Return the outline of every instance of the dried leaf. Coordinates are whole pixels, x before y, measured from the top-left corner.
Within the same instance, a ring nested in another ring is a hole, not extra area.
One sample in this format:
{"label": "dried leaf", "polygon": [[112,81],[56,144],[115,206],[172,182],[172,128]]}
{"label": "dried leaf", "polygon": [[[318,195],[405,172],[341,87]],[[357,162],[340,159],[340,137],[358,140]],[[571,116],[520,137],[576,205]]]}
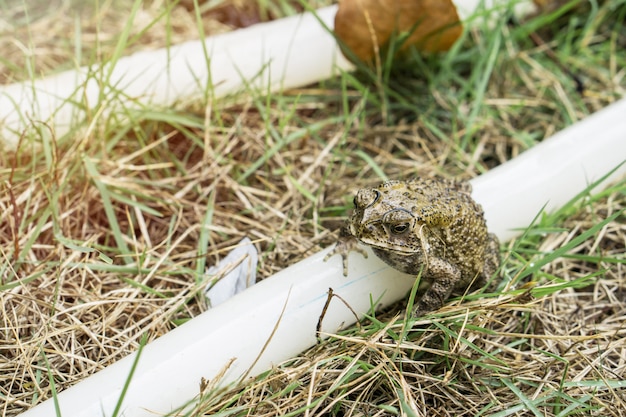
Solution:
{"label": "dried leaf", "polygon": [[433,52],[448,50],[460,36],[462,32],[462,27],[455,7],[451,0],[341,0],[335,19],[335,33],[352,52],[361,60],[365,62],[372,62],[377,53],[388,45],[389,41],[393,39],[404,39],[400,51],[412,46],[422,51]]}

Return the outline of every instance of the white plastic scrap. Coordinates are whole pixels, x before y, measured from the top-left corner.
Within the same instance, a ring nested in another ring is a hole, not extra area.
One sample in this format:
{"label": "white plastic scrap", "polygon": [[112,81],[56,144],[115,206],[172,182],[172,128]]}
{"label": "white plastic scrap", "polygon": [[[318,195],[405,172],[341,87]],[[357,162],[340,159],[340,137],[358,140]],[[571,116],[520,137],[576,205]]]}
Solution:
{"label": "white plastic scrap", "polygon": [[208,300],[209,307],[214,307],[220,304],[256,283],[256,270],[258,258],[258,254],[250,239],[246,237],[240,241],[236,247],[223,259],[216,265],[209,268],[205,274],[213,276],[218,280],[213,280],[206,286],[205,293]]}

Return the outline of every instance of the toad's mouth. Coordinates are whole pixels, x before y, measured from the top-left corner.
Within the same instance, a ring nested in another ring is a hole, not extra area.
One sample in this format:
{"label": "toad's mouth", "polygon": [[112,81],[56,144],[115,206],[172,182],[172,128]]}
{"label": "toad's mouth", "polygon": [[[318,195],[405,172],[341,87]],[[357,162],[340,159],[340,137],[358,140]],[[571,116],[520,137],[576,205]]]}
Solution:
{"label": "toad's mouth", "polygon": [[400,254],[412,255],[418,252],[421,252],[421,248],[419,246],[418,248],[410,246],[405,243],[399,243],[387,242],[383,245],[378,241],[371,238],[365,237],[358,237],[358,240],[362,243],[376,249],[384,251],[389,251],[394,252]]}

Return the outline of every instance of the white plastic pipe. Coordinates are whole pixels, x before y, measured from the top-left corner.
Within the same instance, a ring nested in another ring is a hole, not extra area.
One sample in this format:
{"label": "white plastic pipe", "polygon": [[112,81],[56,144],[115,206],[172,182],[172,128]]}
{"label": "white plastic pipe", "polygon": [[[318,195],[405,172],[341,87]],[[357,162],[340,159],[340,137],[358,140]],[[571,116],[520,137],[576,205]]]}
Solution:
{"label": "white plastic pipe", "polygon": [[[510,161],[491,170],[473,181],[473,197],[482,204],[486,214],[489,229],[495,232],[503,242],[519,234],[515,229],[526,228],[543,208],[548,212],[558,209],[590,184],[626,161],[626,98],[621,100],[559,132]],[[626,166],[622,165],[607,181],[611,181],[626,172]]]}
{"label": "white plastic pipe", "polygon": [[[235,31],[154,51],[141,52],[119,59],[114,68],[107,64],[102,69],[97,65],[64,72],[47,78],[0,87],[0,142],[14,147],[22,131],[34,121],[45,121],[54,127],[57,138],[64,135],[85,116],[85,112],[73,104],[77,102],[92,108],[98,104],[100,95],[116,98],[106,105],[107,112],[123,108],[136,108],[141,105],[169,106],[178,101],[196,98],[211,84],[214,97],[219,98],[242,90],[245,84],[264,93],[305,85],[331,77],[340,70],[351,69],[352,65],[341,54],[332,35],[323,27],[311,12],[261,24]],[[336,5],[316,11],[318,18],[328,27],[333,28]],[[107,78],[108,71],[112,72],[107,85],[101,90],[98,80]],[[125,93],[112,95],[109,86]],[[205,47],[209,58],[204,54]]]}

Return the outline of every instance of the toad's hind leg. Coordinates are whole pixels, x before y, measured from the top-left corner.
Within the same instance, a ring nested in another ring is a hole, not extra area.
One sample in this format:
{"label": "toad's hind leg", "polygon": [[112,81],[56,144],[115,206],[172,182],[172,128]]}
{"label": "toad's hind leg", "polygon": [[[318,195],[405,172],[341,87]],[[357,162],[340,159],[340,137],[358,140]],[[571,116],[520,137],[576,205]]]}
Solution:
{"label": "toad's hind leg", "polygon": [[488,240],[484,258],[485,258],[482,274],[482,280],[489,283],[487,291],[494,291],[500,281],[498,276],[494,276],[500,266],[499,239],[493,234],[488,234]]}
{"label": "toad's hind leg", "polygon": [[445,261],[438,258],[429,258],[427,274],[432,281],[432,285],[426,291],[417,304],[413,309],[412,313],[413,317],[420,317],[431,311],[438,309],[443,305],[459,282],[461,278],[461,273],[459,269],[453,265]]}

